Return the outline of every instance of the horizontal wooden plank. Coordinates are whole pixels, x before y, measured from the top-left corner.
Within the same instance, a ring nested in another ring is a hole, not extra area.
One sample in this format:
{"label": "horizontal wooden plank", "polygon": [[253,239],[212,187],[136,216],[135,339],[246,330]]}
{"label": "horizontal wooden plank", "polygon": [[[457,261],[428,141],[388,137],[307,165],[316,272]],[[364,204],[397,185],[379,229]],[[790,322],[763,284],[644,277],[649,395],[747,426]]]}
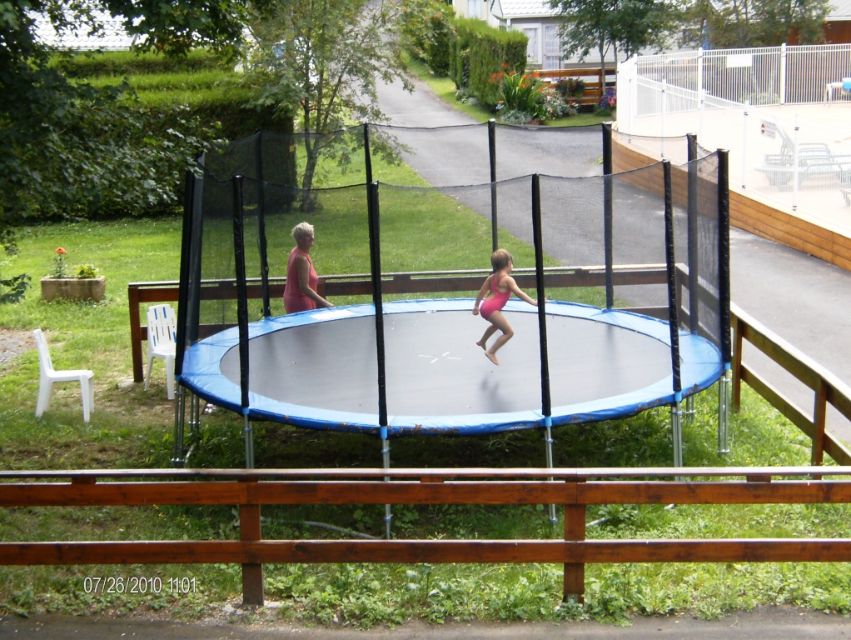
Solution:
{"label": "horizontal wooden plank", "polygon": [[495,505],[548,504],[737,504],[790,503],[851,503],[851,480],[826,480],[815,482],[797,481],[753,482],[732,481],[724,482],[475,482],[451,481],[437,482],[373,481],[345,482],[325,481],[261,482],[255,483],[215,482],[134,483],[0,485],[0,506],[136,506],[176,504],[180,505],[375,504],[468,504]]}
{"label": "horizontal wooden plank", "polygon": [[[160,480],[165,479],[185,481],[198,480],[230,480],[247,482],[309,480],[377,480],[381,479],[437,481],[456,480],[545,480],[550,478],[565,481],[617,480],[631,478],[654,480],[680,477],[693,480],[722,476],[726,478],[749,477],[782,478],[804,477],[824,473],[824,467],[807,465],[803,466],[719,467],[593,467],[571,468],[522,467],[484,468],[467,467],[447,468],[409,468],[401,467],[386,469],[380,467],[356,468],[215,469],[167,468],[143,469],[106,469],[34,470],[30,469],[0,470],[0,487],[10,487],[12,481],[26,478],[57,481],[75,479],[98,482],[108,479]],[[851,476],[851,466],[830,467],[830,476]]]}
{"label": "horizontal wooden plank", "polygon": [[104,542],[0,543],[0,565],[163,564],[236,563],[240,564],[361,562],[366,563],[603,563],[644,562],[851,562],[851,539],[750,539],[665,540],[589,540],[585,541],[537,540],[481,540],[469,541],[439,540],[364,540],[348,541],[284,540],[249,542],[227,541]]}

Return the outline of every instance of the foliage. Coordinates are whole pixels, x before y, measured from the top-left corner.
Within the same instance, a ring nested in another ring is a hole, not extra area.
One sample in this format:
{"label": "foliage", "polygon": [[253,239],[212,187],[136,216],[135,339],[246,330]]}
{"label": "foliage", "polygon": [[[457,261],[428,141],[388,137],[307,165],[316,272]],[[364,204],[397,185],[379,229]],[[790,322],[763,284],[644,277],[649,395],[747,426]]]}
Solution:
{"label": "foliage", "polygon": [[189,73],[196,74],[210,72],[232,71],[233,62],[223,54],[204,49],[195,49],[182,56],[167,56],[160,53],[133,51],[110,51],[62,53],[56,53],[51,55],[51,65],[70,78],[94,78],[100,76],[115,76],[122,77],[127,75],[178,74],[184,77]]}
{"label": "foliage", "polygon": [[440,0],[410,0],[403,3],[401,20],[402,30],[402,47],[416,59],[425,63],[434,74],[441,77],[449,74],[451,41],[454,28],[452,22],[454,13],[450,5]]}
{"label": "foliage", "polygon": [[556,84],[556,90],[564,98],[576,97],[576,98],[580,97],[584,94],[585,84],[583,80],[579,78],[561,78]]}
{"label": "foliage", "polygon": [[616,89],[613,87],[607,87],[597,104],[594,111],[599,115],[611,115],[616,108],[617,103],[616,96]]}
{"label": "foliage", "polygon": [[[510,621],[591,619],[622,623],[635,616],[692,614],[707,619],[762,605],[796,605],[845,614],[851,612],[851,574],[846,563],[661,564],[588,564],[585,603],[561,603],[561,564],[468,565],[298,564],[264,565],[266,594],[280,603],[277,621],[373,627],[417,619],[437,624],[451,620]],[[45,303],[34,295],[20,305],[0,307],[0,327],[26,329],[40,324],[49,332],[54,360],[58,367],[85,366],[95,370],[97,408],[88,426],[81,421],[78,390],[57,394],[41,422],[31,416],[38,385],[37,355],[33,349],[4,365],[0,383],[0,455],[6,469],[106,469],[169,466],[174,406],[166,400],[163,376],[155,376],[150,390],[125,383],[131,372],[127,319],[127,282],[176,279],[179,270],[180,222],[173,218],[49,224],[21,227],[16,268],[40,274],[49,268],[53,250],[58,244],[103,266],[116,283],[105,303]],[[116,567],[0,567],[0,611],[25,615],[36,611],[85,615],[165,612],[172,618],[201,618],[238,598],[242,584],[238,565],[122,566],[121,575],[197,577],[199,592],[193,596],[83,594],[83,576],[116,574]],[[673,508],[621,505],[589,508],[587,536],[594,539],[678,539],[799,536],[833,538],[847,536],[849,506],[797,505],[692,505]],[[3,540],[138,539],[235,539],[239,520],[230,509],[176,507],[84,508],[67,509],[17,509],[4,511],[0,524]],[[716,453],[715,390],[697,397],[695,422],[684,426],[686,464],[693,466],[797,465],[809,463],[809,439],[745,385],[741,413],[731,415],[732,452],[726,457]],[[662,408],[623,421],[561,426],[553,431],[557,466],[624,467],[667,465],[672,458],[667,410]],[[413,255],[424,259],[421,270],[482,267],[491,238],[485,221],[462,208],[456,216],[436,215],[428,206],[390,221],[388,270],[409,266]],[[402,538],[560,539],[563,523],[551,527],[541,506],[509,508],[471,506],[394,506],[394,526]],[[393,466],[414,467],[438,460],[442,466],[539,467],[543,456],[541,432],[523,431],[476,438],[401,438],[393,442]],[[257,464],[263,468],[376,466],[381,458],[375,438],[256,423]],[[383,528],[382,506],[337,507],[321,504],[315,508],[263,507],[264,535],[270,538],[340,537],[339,533],[316,522],[377,536]],[[194,468],[239,466],[242,447],[242,417],[223,410],[203,415]],[[341,205],[315,218],[322,231],[315,260],[325,274],[346,272],[354,237],[365,238],[364,222]],[[523,266],[533,263],[532,249],[506,236],[512,252]],[[269,255],[284,256],[288,238],[280,233]],[[304,214],[289,213],[277,224],[289,229]],[[394,175],[400,185],[413,176]]]}
{"label": "foliage", "polygon": [[75,278],[85,279],[96,278],[99,276],[99,271],[97,267],[92,264],[81,264],[76,266],[75,271]]}
{"label": "foliage", "polygon": [[530,119],[543,119],[545,115],[543,84],[540,80],[531,76],[518,73],[507,73],[502,75],[500,86],[500,101],[497,108],[510,112],[520,112],[528,114]]}
{"label": "foliage", "polygon": [[[14,303],[20,301],[24,296],[31,283],[31,278],[26,272],[9,277],[4,278],[0,277],[0,304]],[[0,251],[2,251],[2,257],[0,257],[0,267],[5,266],[8,261],[13,257],[17,255],[18,251],[13,231],[8,227],[4,229],[0,228]]]}
{"label": "foliage", "polygon": [[[256,45],[248,50],[244,63],[247,84],[257,90],[256,106],[296,116],[302,130],[321,135],[302,137],[306,160],[301,186],[304,193],[309,193],[321,154],[333,155],[341,150],[333,136],[322,135],[341,129],[352,121],[381,122],[385,118],[377,103],[376,79],[388,82],[398,79],[411,89],[401,70],[399,38],[400,6],[396,3],[373,3],[362,0],[343,2],[298,0],[290,3],[279,3],[253,15],[249,26]],[[309,211],[314,204],[305,198],[301,207]]]}
{"label": "foliage", "polygon": [[480,104],[492,109],[498,104],[500,97],[500,81],[504,73],[523,73],[525,68],[527,37],[520,31],[500,31],[489,26],[481,20],[471,19],[455,20],[455,32],[452,45],[452,58],[450,62],[451,75],[458,88],[467,88]]}
{"label": "foliage", "polygon": [[628,57],[643,49],[664,46],[669,36],[678,26],[679,10],[671,0],[634,0],[630,2],[620,2],[616,0],[551,0],[551,5],[559,10],[562,20],[560,32],[565,57],[578,56],[582,61],[595,49],[602,65],[608,50],[612,47],[616,60],[621,55]]}
{"label": "foliage", "polygon": [[55,278],[67,278],[67,265],[65,256],[67,252],[61,245],[54,250],[53,267],[48,277]]}
{"label": "foliage", "polygon": [[830,0],[802,0],[798,2],[783,0],[722,0],[716,3],[705,0],[695,0],[685,11],[683,23],[685,27],[681,40],[682,46],[710,46],[714,48],[727,48],[775,46],[792,41],[804,45],[824,42],[824,22],[830,7]]}

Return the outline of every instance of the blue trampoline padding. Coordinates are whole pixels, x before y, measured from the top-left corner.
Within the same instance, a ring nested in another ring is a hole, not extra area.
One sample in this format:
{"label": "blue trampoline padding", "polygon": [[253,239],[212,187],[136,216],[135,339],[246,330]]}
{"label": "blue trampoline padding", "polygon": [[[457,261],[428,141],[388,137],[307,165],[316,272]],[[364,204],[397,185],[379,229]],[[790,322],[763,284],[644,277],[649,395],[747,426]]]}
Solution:
{"label": "blue trampoline padding", "polygon": [[[388,356],[387,375],[388,434],[482,434],[543,426],[546,418],[541,413],[537,309],[518,300],[510,300],[505,309],[516,335],[499,353],[503,365],[494,368],[474,344],[488,324],[471,313],[472,299],[444,299],[384,302],[385,343]],[[379,433],[373,305],[353,305],[264,319],[249,325],[251,366],[248,417],[317,429]],[[615,419],[674,402],[668,323],[645,315],[550,300],[546,304],[553,425]],[[241,414],[237,331],[232,327],[187,347],[180,382],[203,399]],[[680,331],[681,379],[683,396],[694,394],[713,384],[723,374],[721,352],[709,339]],[[297,387],[296,397],[287,397],[287,391]]]}

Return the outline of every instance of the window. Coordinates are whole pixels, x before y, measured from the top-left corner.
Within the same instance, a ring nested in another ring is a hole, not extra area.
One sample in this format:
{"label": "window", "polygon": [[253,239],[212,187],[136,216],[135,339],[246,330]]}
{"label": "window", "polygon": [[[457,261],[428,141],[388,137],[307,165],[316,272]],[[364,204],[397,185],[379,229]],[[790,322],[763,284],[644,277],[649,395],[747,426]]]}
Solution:
{"label": "window", "polygon": [[539,37],[540,29],[537,27],[524,27],[522,30],[528,39],[527,50],[527,62],[536,64],[540,64],[541,60],[539,42]]}
{"label": "window", "polygon": [[543,60],[543,69],[557,69],[562,68],[561,43],[559,36],[559,30],[557,25],[554,24],[550,25],[544,25]]}

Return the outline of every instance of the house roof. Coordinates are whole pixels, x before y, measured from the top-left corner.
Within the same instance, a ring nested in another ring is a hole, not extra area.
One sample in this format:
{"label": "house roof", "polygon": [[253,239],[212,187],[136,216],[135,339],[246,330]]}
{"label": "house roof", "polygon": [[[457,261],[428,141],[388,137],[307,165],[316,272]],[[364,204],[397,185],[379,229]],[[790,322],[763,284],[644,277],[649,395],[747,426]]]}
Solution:
{"label": "house roof", "polygon": [[103,29],[96,35],[90,34],[88,28],[83,28],[78,31],[68,29],[61,34],[57,33],[47,18],[43,16],[36,17],[36,35],[41,42],[49,46],[65,50],[75,50],[80,51],[101,49],[106,50],[128,50],[135,40],[124,31],[121,18],[114,18],[107,14],[97,16],[103,25]]}
{"label": "house roof", "polygon": [[559,11],[550,6],[549,0],[495,0],[492,11],[494,15],[502,19],[530,18],[535,17],[552,17],[558,15]]}

